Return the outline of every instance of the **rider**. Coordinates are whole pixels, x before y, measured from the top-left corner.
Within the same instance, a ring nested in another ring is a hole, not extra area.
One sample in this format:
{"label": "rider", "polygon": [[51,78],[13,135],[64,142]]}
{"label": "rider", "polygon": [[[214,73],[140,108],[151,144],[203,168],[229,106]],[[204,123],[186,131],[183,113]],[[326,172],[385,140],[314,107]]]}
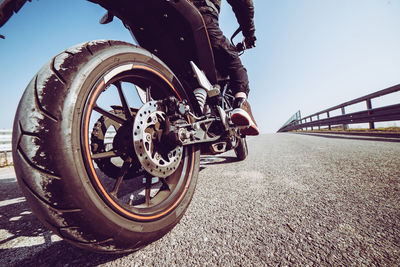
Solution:
{"label": "rider", "polygon": [[[223,34],[219,26],[218,22],[221,3],[221,0],[191,0],[198,9],[202,15],[205,22],[212,47],[214,55],[216,67],[219,72],[224,75],[229,75],[231,79],[231,85],[235,95],[235,99],[231,119],[234,124],[241,126],[249,126],[242,129],[241,133],[247,135],[259,135],[259,130],[252,114],[247,98],[249,91],[249,84],[247,72],[242,64],[236,49]],[[255,43],[254,8],[252,0],[226,0],[231,5],[242,31],[244,38],[244,44],[247,49],[255,47]]]}

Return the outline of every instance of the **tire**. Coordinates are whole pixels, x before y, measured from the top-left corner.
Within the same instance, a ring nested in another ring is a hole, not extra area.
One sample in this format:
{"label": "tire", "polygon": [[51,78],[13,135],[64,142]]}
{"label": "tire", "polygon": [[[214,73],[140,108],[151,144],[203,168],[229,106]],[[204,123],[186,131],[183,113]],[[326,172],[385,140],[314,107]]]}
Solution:
{"label": "tire", "polygon": [[[138,90],[147,85],[150,98],[155,100],[170,96],[185,99],[185,95],[173,73],[157,58],[142,48],[121,41],[93,41],[73,47],[57,55],[40,70],[27,87],[17,109],[13,131],[13,156],[16,174],[20,187],[34,213],[46,227],[70,243],[78,247],[101,253],[121,253],[136,250],[162,237],[178,223],[188,206],[193,196],[198,176],[200,150],[195,146],[184,147],[180,160],[176,164],[177,171],[165,178],[152,178],[127,159],[137,161],[131,142],[125,142],[112,152],[115,159],[123,162],[121,170],[121,187],[116,177],[109,177],[97,167],[94,157],[103,157],[104,153],[91,147],[91,129],[97,129],[91,124],[103,116],[111,116],[107,109],[98,109],[99,101],[110,100],[106,93],[118,91],[117,84]],[[119,139],[131,141],[132,135],[131,123],[126,113],[126,117],[119,115],[125,136],[118,131]],[[126,191],[135,185],[145,191],[145,204],[135,204],[144,201],[142,195]],[[139,176],[135,178],[123,179],[128,171],[124,170],[125,162],[127,168],[135,168]],[[107,183],[112,184],[118,191],[112,192]],[[113,136],[113,148],[119,144]],[[119,96],[120,106],[123,99],[131,99]],[[130,202],[125,201],[129,194]],[[159,189],[153,189],[157,184]]]}
{"label": "tire", "polygon": [[239,161],[241,161],[245,160],[248,154],[248,150],[246,137],[241,137],[238,141],[238,145],[234,150],[237,157]]}

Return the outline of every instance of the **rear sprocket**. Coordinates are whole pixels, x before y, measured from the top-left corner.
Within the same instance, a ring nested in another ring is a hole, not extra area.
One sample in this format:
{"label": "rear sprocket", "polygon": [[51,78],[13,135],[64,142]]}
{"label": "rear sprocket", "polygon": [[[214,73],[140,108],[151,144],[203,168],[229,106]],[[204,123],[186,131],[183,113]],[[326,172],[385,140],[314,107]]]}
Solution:
{"label": "rear sprocket", "polygon": [[[108,176],[116,179],[119,175],[124,161],[130,160],[132,163],[125,178],[126,179],[134,178],[141,174],[144,174],[144,170],[137,159],[132,143],[132,126],[126,125],[122,126],[109,118],[105,116],[101,116],[94,125],[91,136],[91,147],[93,154],[98,154],[110,151],[117,151],[119,157],[115,158],[104,158],[96,159],[95,161],[99,169]],[[124,119],[125,117],[123,110],[121,106],[112,106],[110,113],[114,114]],[[138,110],[135,109],[131,109],[132,115],[134,116]]]}

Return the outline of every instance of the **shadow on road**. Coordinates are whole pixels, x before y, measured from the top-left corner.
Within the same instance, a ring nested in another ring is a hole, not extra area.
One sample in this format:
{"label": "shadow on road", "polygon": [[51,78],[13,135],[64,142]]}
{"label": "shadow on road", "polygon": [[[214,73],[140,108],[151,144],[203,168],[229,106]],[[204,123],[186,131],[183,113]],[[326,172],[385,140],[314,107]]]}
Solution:
{"label": "shadow on road", "polygon": [[201,158],[200,165],[214,165],[231,163],[238,162],[238,160],[236,157],[230,156],[202,156]]}
{"label": "shadow on road", "polygon": [[[78,248],[61,239],[46,228],[35,216],[31,211],[18,185],[12,168],[4,174],[4,169],[0,169],[0,266],[65,266],[69,265],[76,266],[95,266],[106,263],[111,262],[128,255],[129,254],[112,255],[98,254]],[[237,158],[233,156],[201,156],[200,170],[212,165],[227,164],[237,162]]]}
{"label": "shadow on road", "polygon": [[23,195],[18,186],[15,176],[11,173],[6,176],[0,175],[0,266],[63,266],[67,265],[92,266],[112,261],[124,256],[123,254],[119,255],[109,255],[97,254],[77,248],[62,240],[46,229],[36,217],[32,213]]}
{"label": "shadow on road", "polygon": [[369,141],[388,142],[400,142],[400,139],[396,138],[389,138],[369,137],[361,137],[337,135],[320,134],[312,133],[296,133],[296,134],[309,136],[313,136],[326,138],[339,139],[359,140],[364,141]]}
{"label": "shadow on road", "polygon": [[238,161],[237,157],[229,156],[201,156],[200,165],[200,172],[208,166],[206,165],[216,165],[233,163],[238,162]]}

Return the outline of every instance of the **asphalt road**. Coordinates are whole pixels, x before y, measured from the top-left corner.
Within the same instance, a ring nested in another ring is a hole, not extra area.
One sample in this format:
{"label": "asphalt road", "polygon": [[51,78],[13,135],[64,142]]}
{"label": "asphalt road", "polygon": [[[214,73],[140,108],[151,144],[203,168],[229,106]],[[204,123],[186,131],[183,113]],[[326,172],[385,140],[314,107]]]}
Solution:
{"label": "asphalt road", "polygon": [[186,214],[178,225],[165,237],[135,253],[123,255],[100,255],[74,248],[45,229],[33,215],[18,188],[12,168],[0,169],[0,266],[98,266],[238,266],[307,266],[400,266],[400,143],[395,140],[377,140],[373,138],[343,137],[339,136],[325,137],[288,134],[269,134],[249,139],[249,157],[244,162],[236,162],[233,152],[214,157],[203,157],[198,185],[192,202]]}

